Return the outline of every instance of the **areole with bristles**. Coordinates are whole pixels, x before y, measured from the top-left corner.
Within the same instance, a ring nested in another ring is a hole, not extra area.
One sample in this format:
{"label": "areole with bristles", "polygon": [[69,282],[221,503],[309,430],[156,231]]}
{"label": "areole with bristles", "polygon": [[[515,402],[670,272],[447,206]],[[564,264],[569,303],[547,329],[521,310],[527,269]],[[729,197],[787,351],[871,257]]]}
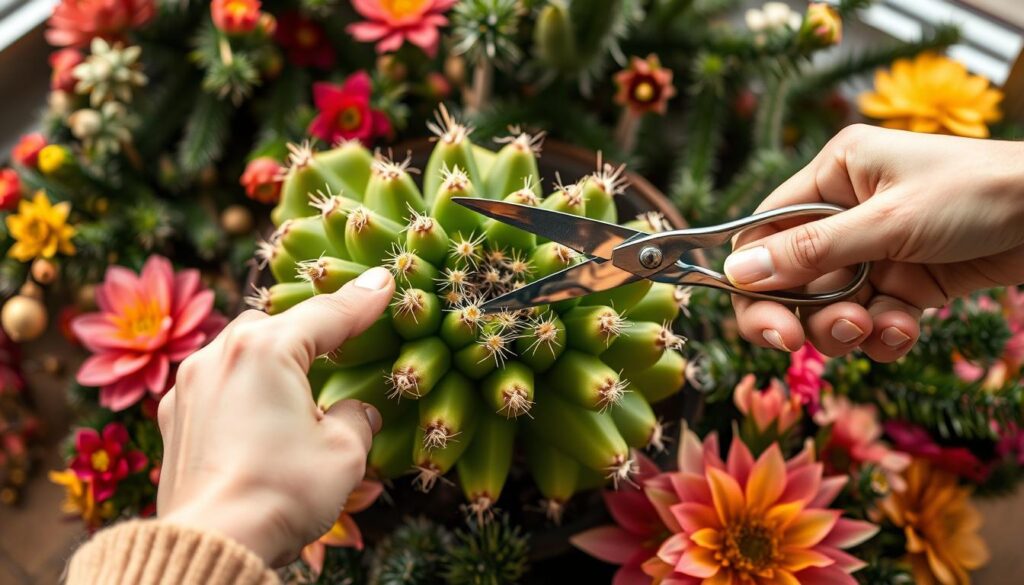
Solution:
{"label": "areole with bristles", "polygon": [[679,353],[684,340],[670,329],[681,308],[675,288],[638,282],[598,295],[515,311],[483,313],[483,302],[578,263],[580,255],[571,249],[488,219],[451,201],[457,197],[487,197],[617,221],[614,197],[623,190],[623,169],[598,160],[595,173],[568,183],[559,178],[552,194],[543,198],[537,160],[544,137],[515,128],[490,151],[472,142],[472,131],[442,107],[430,129],[437,137],[420,186],[410,161],[368,151],[353,141],[319,153],[307,145],[293,147],[283,198],[273,217],[280,229],[256,252],[260,268],[269,268],[278,283],[258,290],[247,300],[255,307],[277,315],[313,295],[333,292],[371,266],[386,265],[395,276],[397,289],[386,314],[317,364],[314,388],[327,401],[352,396],[380,406],[385,422],[372,447],[367,469],[380,480],[411,473],[418,487],[427,491],[454,468],[471,512],[485,519],[499,500],[517,448],[517,431],[524,428],[529,468],[541,488],[546,513],[556,518],[576,490],[627,480],[635,467],[630,447],[659,447],[661,430],[649,404],[681,390],[686,362]]}

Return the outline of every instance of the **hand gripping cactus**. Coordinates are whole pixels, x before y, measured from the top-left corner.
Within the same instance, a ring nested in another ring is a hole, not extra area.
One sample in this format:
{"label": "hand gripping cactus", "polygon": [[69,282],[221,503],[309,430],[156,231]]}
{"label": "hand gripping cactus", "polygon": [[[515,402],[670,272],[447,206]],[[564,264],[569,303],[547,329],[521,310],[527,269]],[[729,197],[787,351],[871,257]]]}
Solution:
{"label": "hand gripping cactus", "polygon": [[[452,202],[453,196],[499,198],[616,222],[614,195],[623,189],[622,169],[600,164],[597,172],[542,198],[537,160],[541,139],[515,130],[494,153],[473,144],[468,130],[443,110],[431,126],[438,138],[421,183],[428,189],[422,194],[406,162],[372,155],[356,143],[344,143],[331,150],[315,153],[308,147],[295,147],[280,203],[273,216],[279,230],[259,249],[259,260],[279,282],[249,299],[257,307],[276,314],[315,294],[331,293],[372,265],[386,264],[399,283],[390,311],[362,335],[347,342],[319,368],[318,401],[322,407],[345,397],[376,404],[384,416],[384,427],[373,443],[368,471],[382,479],[415,472],[417,485],[427,490],[453,468],[472,510],[483,517],[499,498],[519,444],[544,498],[544,507],[555,520],[572,493],[604,481],[627,480],[635,465],[630,448],[661,447],[661,426],[649,404],[681,390],[686,362],[679,353],[683,341],[668,329],[680,310],[673,287],[642,281],[601,294],[529,310],[486,315],[480,311],[481,302],[573,264],[578,256],[567,248],[478,215]],[[658,229],[653,217],[633,223],[643,229]]]}

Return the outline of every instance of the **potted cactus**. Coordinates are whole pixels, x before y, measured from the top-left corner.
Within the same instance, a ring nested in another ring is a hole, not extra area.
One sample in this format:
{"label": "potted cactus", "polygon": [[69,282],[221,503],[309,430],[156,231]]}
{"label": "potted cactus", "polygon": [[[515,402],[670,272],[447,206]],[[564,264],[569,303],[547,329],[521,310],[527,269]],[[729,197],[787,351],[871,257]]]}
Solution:
{"label": "potted cactus", "polygon": [[[624,170],[607,164],[569,184],[561,175],[545,197],[538,158],[543,138],[514,129],[495,153],[471,142],[469,130],[442,110],[432,128],[437,137],[418,184],[409,159],[399,161],[350,141],[317,153],[307,146],[294,147],[280,203],[272,215],[278,229],[259,251],[259,263],[277,280],[248,299],[253,307],[277,314],[316,294],[333,292],[371,266],[386,264],[399,285],[389,312],[360,336],[349,341],[311,372],[319,405],[324,406],[351,397],[377,406],[386,422],[369,455],[368,472],[381,480],[413,472],[417,486],[426,491],[453,469],[470,510],[484,518],[500,496],[518,447],[542,496],[546,513],[557,521],[565,503],[577,490],[630,479],[636,464],[630,449],[661,445],[661,426],[651,406],[682,389],[686,362],[680,352],[684,340],[670,329],[680,310],[676,287],[642,281],[610,291],[523,311],[483,314],[481,302],[575,263],[578,255],[568,248],[483,217],[452,202],[453,197],[499,198],[614,222],[619,221],[616,197],[624,188]],[[665,225],[658,213],[648,213],[628,222],[631,227],[652,231]],[[633,200],[636,211],[650,210],[652,205]]]}

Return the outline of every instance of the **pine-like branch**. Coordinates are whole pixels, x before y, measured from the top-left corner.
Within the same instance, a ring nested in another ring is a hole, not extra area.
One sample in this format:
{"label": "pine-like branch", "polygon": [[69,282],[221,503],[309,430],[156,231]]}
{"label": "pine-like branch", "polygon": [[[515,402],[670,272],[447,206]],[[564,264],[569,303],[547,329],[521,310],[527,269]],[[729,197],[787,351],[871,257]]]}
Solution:
{"label": "pine-like branch", "polygon": [[230,120],[234,109],[229,103],[211,94],[203,93],[198,97],[196,105],[186,123],[184,135],[179,146],[178,161],[183,173],[187,175],[194,175],[206,166],[216,161],[222,153],[229,133]]}

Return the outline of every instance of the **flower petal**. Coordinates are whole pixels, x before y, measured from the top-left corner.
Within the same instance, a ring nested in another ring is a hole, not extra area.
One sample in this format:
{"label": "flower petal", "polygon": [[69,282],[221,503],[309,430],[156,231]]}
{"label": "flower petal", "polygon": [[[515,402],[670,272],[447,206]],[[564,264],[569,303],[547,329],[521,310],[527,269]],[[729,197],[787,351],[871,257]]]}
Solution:
{"label": "flower petal", "polygon": [[803,511],[787,528],[783,540],[783,545],[789,547],[811,547],[819,543],[826,537],[836,524],[841,512],[837,510],[827,510],[812,509]]}
{"label": "flower petal", "polygon": [[194,295],[174,318],[174,325],[170,335],[172,339],[177,338],[190,333],[195,329],[205,320],[212,310],[215,297],[213,290],[205,290]]}
{"label": "flower petal", "polygon": [[812,567],[826,567],[834,564],[835,561],[830,557],[816,550],[807,548],[786,548],[782,550],[783,558],[782,563],[788,571],[795,572]]}
{"label": "flower petal", "polygon": [[121,353],[99,353],[87,358],[79,369],[76,375],[76,381],[84,386],[102,386],[114,383],[122,377],[116,372],[114,367],[117,360],[121,357]]}
{"label": "flower petal", "polygon": [[675,571],[695,577],[706,578],[712,577],[721,570],[721,565],[715,558],[715,554],[713,551],[699,547],[693,547],[686,550],[675,565]]}
{"label": "flower petal", "polygon": [[879,531],[879,527],[871,523],[863,521],[846,518],[839,518],[829,533],[821,542],[821,544],[842,549],[853,547],[866,541],[875,535]]}
{"label": "flower petal", "polygon": [[705,528],[721,528],[723,524],[720,519],[716,510],[708,506],[694,502],[684,502],[671,507],[672,514],[684,531],[691,534]]}
{"label": "flower petal", "polygon": [[356,513],[364,510],[372,505],[377,499],[383,491],[383,483],[376,481],[363,479],[349,495],[344,505],[345,512],[350,513]]}
{"label": "flower petal", "polygon": [[328,532],[318,540],[327,546],[363,549],[363,544],[361,533],[357,525],[350,515],[346,513],[342,513]]}
{"label": "flower petal", "polygon": [[745,505],[743,492],[736,480],[723,471],[710,467],[705,471],[712,494],[713,503],[722,522],[726,523],[738,517],[743,513]]}
{"label": "flower petal", "polygon": [[598,559],[614,564],[624,564],[642,545],[634,535],[617,526],[611,525],[606,525],[590,529],[572,536],[569,541],[575,547]]}
{"label": "flower petal", "polygon": [[777,442],[773,443],[758,459],[750,473],[745,492],[747,507],[752,510],[763,511],[776,502],[786,489],[786,475],[785,462]]}

